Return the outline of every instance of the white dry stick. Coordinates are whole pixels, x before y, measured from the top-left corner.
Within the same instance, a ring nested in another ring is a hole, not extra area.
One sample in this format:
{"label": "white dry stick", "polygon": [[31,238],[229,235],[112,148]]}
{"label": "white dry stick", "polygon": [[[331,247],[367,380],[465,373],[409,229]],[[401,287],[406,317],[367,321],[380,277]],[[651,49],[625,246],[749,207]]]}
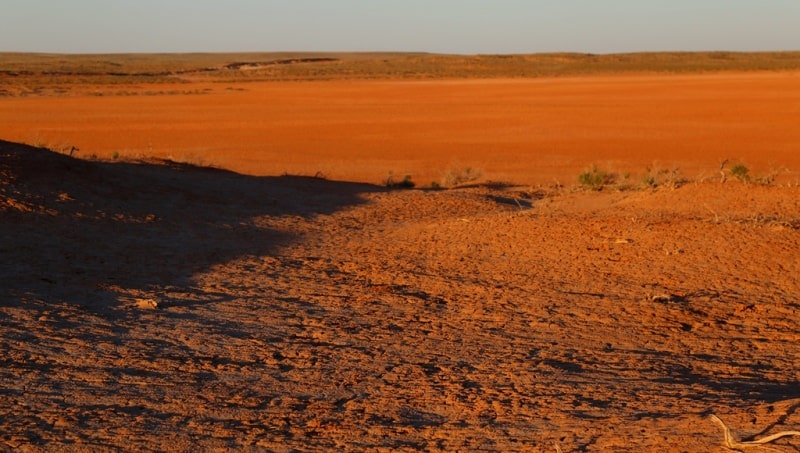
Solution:
{"label": "white dry stick", "polygon": [[725,446],[732,450],[741,452],[743,449],[761,446],[774,441],[780,438],[790,436],[800,436],[800,431],[783,431],[757,440],[741,442],[735,440],[732,435],[730,430],[719,417],[711,413],[710,419],[715,423],[722,427],[724,435]]}
{"label": "white dry stick", "polygon": [[706,204],[703,205],[715,216],[715,221],[716,223],[720,223],[719,215]]}

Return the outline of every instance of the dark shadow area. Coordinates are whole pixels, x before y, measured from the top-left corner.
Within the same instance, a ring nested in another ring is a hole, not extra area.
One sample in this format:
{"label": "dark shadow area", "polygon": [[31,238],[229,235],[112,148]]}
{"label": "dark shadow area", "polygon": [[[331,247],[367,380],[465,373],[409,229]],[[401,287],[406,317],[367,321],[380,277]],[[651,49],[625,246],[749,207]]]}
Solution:
{"label": "dark shadow area", "polygon": [[[554,376],[563,384],[572,385],[576,388],[597,385],[606,389],[602,394],[635,394],[645,402],[650,398],[672,398],[676,405],[684,404],[679,412],[673,409],[653,410],[644,405],[638,406],[632,404],[625,409],[630,411],[630,417],[635,420],[646,418],[674,418],[690,413],[710,414],[721,407],[736,407],[743,408],[800,399],[800,383],[793,368],[785,363],[773,363],[754,356],[733,356],[722,352],[718,354],[682,354],[665,351],[641,349],[637,350],[616,351],[608,349],[592,358],[581,355],[539,359],[535,353],[530,355],[530,363],[544,376]],[[613,407],[611,400],[606,401],[589,394],[575,396],[576,405],[604,409]],[[789,414],[800,408],[798,404],[791,408]],[[618,360],[624,354],[628,360]],[[603,357],[607,351],[611,355]]]}
{"label": "dark shadow area", "polygon": [[488,198],[496,203],[514,206],[522,210],[527,210],[532,208],[533,204],[530,199],[520,198],[509,196],[489,195]]}
{"label": "dark shadow area", "polygon": [[107,308],[115,299],[103,296],[106,288],[147,289],[155,286],[190,287],[192,275],[241,256],[265,256],[298,240],[297,224],[316,215],[322,215],[365,202],[361,194],[388,190],[377,186],[303,177],[253,177],[213,168],[205,168],[168,161],[108,162],[80,160],[45,149],[0,140],[0,307],[23,299],[36,299],[48,303],[69,302],[97,309]]}
{"label": "dark shadow area", "polygon": [[[114,449],[117,430],[134,430],[139,438],[158,430],[160,437],[178,435],[172,426],[185,426],[188,417],[200,426],[192,435],[213,443],[209,432],[218,428],[218,420],[181,408],[207,405],[224,412],[242,395],[248,395],[248,413],[263,409],[276,384],[304,365],[275,352],[285,342],[307,344],[310,349],[347,347],[313,338],[301,323],[285,328],[305,312],[324,316],[324,309],[302,298],[272,294],[264,299],[251,300],[253,293],[237,296],[241,282],[203,280],[205,273],[221,271],[214,268],[239,259],[229,274],[252,273],[241,278],[265,287],[300,263],[280,261],[266,272],[259,266],[320,229],[313,219],[366,203],[366,193],[388,191],[383,187],[305,177],[255,177],[167,161],[107,162],[81,160],[40,148],[0,140],[0,352],[0,407],[14,408],[0,412],[0,449],[39,444],[50,450],[78,442],[91,448]],[[138,305],[151,297],[157,300],[158,310]],[[146,452],[147,439],[127,447]],[[241,442],[226,428],[232,446]]]}
{"label": "dark shadow area", "polygon": [[[741,401],[750,404],[774,403],[779,401],[800,398],[800,384],[791,369],[781,370],[780,367],[767,364],[758,359],[742,357],[738,358],[725,355],[695,354],[678,355],[664,352],[642,350],[635,352],[644,375],[650,375],[648,380],[663,385],[665,390],[670,392],[675,391],[684,398],[713,405],[718,404],[728,404]],[[703,367],[697,367],[697,363],[702,363]],[[708,371],[718,369],[719,372]]]}

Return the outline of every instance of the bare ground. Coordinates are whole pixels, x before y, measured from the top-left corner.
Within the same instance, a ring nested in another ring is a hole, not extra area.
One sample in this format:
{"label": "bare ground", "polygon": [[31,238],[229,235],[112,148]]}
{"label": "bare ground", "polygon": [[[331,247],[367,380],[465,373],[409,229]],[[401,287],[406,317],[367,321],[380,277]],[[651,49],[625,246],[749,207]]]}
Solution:
{"label": "bare ground", "polygon": [[[379,186],[294,177],[257,177],[160,161],[117,163],[88,162],[10,142],[0,142],[0,351],[0,449],[19,451],[557,451],[723,451],[721,430],[707,418],[712,412],[722,418],[740,440],[800,426],[800,328],[800,188],[698,181],[673,189],[592,192],[555,188],[482,185],[443,191],[391,191]],[[770,446],[791,452],[800,449],[800,439],[783,438]]]}

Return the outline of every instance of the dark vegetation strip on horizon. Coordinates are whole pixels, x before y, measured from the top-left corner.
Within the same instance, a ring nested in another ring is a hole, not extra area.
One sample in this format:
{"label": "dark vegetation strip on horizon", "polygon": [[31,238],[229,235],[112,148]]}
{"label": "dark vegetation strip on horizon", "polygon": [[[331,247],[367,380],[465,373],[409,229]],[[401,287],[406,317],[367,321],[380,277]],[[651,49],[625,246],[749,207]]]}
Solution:
{"label": "dark vegetation strip on horizon", "polygon": [[607,54],[553,53],[541,54],[483,55],[446,55],[419,53],[322,53],[300,52],[258,53],[118,54],[62,54],[0,53],[0,84],[32,83],[45,85],[56,84],[180,83],[199,80],[232,82],[240,81],[304,80],[379,79],[486,78],[515,77],[521,78],[624,73],[686,73],[732,71],[783,71],[800,70],[800,51],[788,52],[670,52]]}

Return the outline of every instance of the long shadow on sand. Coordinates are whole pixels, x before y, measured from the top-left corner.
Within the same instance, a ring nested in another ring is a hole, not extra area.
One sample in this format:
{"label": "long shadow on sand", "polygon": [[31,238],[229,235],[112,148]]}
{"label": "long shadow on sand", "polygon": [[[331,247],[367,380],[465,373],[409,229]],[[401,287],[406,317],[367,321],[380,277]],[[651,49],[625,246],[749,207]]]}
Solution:
{"label": "long shadow on sand", "polygon": [[[0,349],[4,358],[0,370],[0,407],[15,408],[13,418],[0,412],[0,448],[32,444],[55,450],[79,441],[101,450],[115,449],[120,438],[103,430],[130,426],[132,416],[149,420],[139,433],[140,443],[125,448],[140,451],[163,451],[172,440],[154,448],[144,437],[159,427],[185,425],[189,414],[177,413],[163,402],[172,398],[190,402],[191,408],[208,403],[224,409],[223,399],[251,391],[232,381],[216,379],[222,366],[241,378],[254,366],[265,383],[258,396],[269,401],[273,382],[264,363],[250,359],[284,337],[271,336],[264,325],[240,322],[249,318],[247,297],[240,298],[236,319],[227,319],[225,309],[218,309],[232,297],[198,283],[199,274],[238,258],[263,259],[301,240],[312,218],[364,203],[366,193],[387,190],[383,187],[300,177],[252,177],[225,171],[161,161],[126,163],[86,161],[30,146],[0,141]],[[138,296],[178,294],[181,307],[167,296],[165,310],[137,309]],[[267,302],[266,314],[316,310],[297,301]],[[69,412],[69,431],[53,429],[54,419]],[[244,342],[252,346],[243,359],[228,346]],[[196,416],[200,423],[217,423]],[[270,275],[257,275],[269,284]]]}
{"label": "long shadow on sand", "polygon": [[68,302],[99,309],[115,302],[103,288],[146,289],[156,286],[190,287],[191,276],[242,255],[265,256],[297,239],[290,220],[327,214],[364,202],[363,194],[386,189],[378,186],[303,177],[252,177],[221,170],[163,161],[113,163],[81,160],[47,150],[0,140],[0,306],[31,298],[49,303]]}

